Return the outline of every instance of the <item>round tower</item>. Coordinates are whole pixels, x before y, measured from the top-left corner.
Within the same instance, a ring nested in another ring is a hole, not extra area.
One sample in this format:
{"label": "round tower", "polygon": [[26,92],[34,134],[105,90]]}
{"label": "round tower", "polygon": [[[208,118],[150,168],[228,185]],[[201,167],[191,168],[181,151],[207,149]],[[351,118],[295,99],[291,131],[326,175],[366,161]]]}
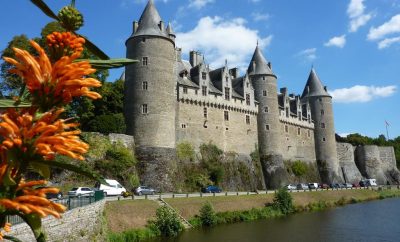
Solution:
{"label": "round tower", "polygon": [[277,89],[277,77],[272,71],[271,64],[267,62],[258,46],[257,45],[248,69],[248,74],[252,82],[254,88],[255,98],[259,103],[259,109],[257,118],[258,132],[258,146],[266,184],[268,188],[274,188],[281,187],[285,181],[285,175],[283,162],[280,145],[280,138],[281,134],[280,130],[279,113]]}
{"label": "round tower", "polygon": [[152,0],[150,0],[141,16],[140,20],[133,23],[133,34],[127,39],[126,44],[127,51],[126,54],[127,58],[138,60],[139,62],[135,64],[127,66],[125,72],[125,89],[124,112],[127,128],[127,134],[134,136],[135,144],[139,147],[150,147],[175,148],[175,110],[176,100],[175,93],[176,79],[174,74],[175,56],[175,36],[170,25],[167,30]]}
{"label": "round tower", "polygon": [[332,100],[332,96],[327,92],[327,88],[323,86],[314,69],[312,69],[309,76],[308,80],[302,95],[302,102],[308,102],[311,109],[311,115],[314,122],[314,134],[316,157],[321,179],[325,183],[342,182],[343,180],[340,169],[337,153],[333,113]]}

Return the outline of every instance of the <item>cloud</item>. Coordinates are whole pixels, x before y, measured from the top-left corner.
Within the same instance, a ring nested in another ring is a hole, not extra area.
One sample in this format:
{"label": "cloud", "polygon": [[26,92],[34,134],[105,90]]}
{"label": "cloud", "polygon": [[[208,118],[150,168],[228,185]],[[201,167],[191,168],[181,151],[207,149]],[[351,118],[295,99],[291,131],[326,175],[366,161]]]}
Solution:
{"label": "cloud", "polygon": [[329,92],[332,96],[334,102],[341,103],[363,103],[368,102],[374,99],[392,96],[397,90],[397,87],[393,85],[389,86],[380,86],[382,87],[370,86],[357,85],[352,87],[348,88],[335,89],[335,90]]}
{"label": "cloud", "polygon": [[364,0],[351,0],[349,4],[347,9],[347,13],[350,19],[349,28],[349,32],[356,32],[359,28],[363,26],[372,18],[372,14],[370,13],[366,14],[364,13],[365,9]]}
{"label": "cloud", "polygon": [[372,27],[369,32],[368,35],[368,40],[376,40],[384,38],[388,35],[400,32],[400,14],[396,14],[398,15],[393,16],[390,20],[381,25],[377,27]]}
{"label": "cloud", "polygon": [[303,50],[296,54],[296,56],[303,58],[306,58],[306,60],[311,61],[315,60],[317,57],[316,53],[317,49],[315,48],[311,48]]}
{"label": "cloud", "polygon": [[187,32],[177,33],[177,45],[183,48],[183,54],[191,50],[198,50],[204,54],[207,62],[214,68],[218,66],[222,66],[226,58],[228,60],[230,66],[236,66],[243,70],[248,67],[248,62],[255,49],[257,41],[258,39],[260,47],[265,47],[269,45],[272,39],[272,35],[265,37],[261,37],[257,30],[250,29],[245,25],[246,21],[242,18],[226,19],[219,17],[212,17],[208,16],[200,19],[195,27]]}
{"label": "cloud", "polygon": [[342,36],[338,36],[331,38],[328,42],[327,41],[324,45],[328,47],[334,46],[336,47],[343,48],[345,46],[346,42],[346,35],[340,35]]}
{"label": "cloud", "polygon": [[258,22],[259,21],[264,21],[268,20],[271,16],[268,14],[264,14],[257,12],[253,12],[251,15],[254,21]]}
{"label": "cloud", "polygon": [[216,0],[190,0],[190,2],[188,6],[189,8],[193,8],[200,9],[206,6],[207,4],[212,3]]}
{"label": "cloud", "polygon": [[394,37],[392,38],[387,38],[383,40],[378,43],[378,49],[383,49],[389,47],[393,44],[396,43],[400,43],[400,37]]}

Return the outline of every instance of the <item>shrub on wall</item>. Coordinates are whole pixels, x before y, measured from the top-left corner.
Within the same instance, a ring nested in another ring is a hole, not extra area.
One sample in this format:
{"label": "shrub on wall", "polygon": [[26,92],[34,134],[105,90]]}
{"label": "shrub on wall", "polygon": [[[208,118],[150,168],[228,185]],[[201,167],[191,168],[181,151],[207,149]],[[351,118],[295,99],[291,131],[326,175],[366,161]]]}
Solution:
{"label": "shrub on wall", "polygon": [[291,164],[291,168],[293,173],[296,177],[300,177],[306,174],[307,172],[307,165],[305,163],[298,160],[299,161],[296,161]]}
{"label": "shrub on wall", "polygon": [[188,142],[182,142],[178,144],[176,148],[177,158],[181,161],[194,161],[195,157],[195,152],[193,146]]}

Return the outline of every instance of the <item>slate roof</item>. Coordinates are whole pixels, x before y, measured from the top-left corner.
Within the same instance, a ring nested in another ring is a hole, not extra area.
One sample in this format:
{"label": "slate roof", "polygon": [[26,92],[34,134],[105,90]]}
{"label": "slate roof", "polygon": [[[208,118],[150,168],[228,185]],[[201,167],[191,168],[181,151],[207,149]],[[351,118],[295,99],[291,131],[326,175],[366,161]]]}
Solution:
{"label": "slate roof", "polygon": [[319,96],[331,97],[331,95],[325,90],[323,85],[321,81],[315,71],[314,68],[312,68],[306,84],[301,97],[303,100],[303,98]]}
{"label": "slate roof", "polygon": [[[272,71],[268,64],[267,60],[266,60],[258,46],[257,44],[257,46],[254,53],[249,65],[248,69],[248,73],[251,75],[258,75],[256,74],[265,75],[275,75]],[[255,63],[255,67],[254,69],[253,62]]]}
{"label": "slate roof", "polygon": [[131,36],[141,36],[146,35],[168,37],[167,33],[164,29],[160,31],[160,27],[159,25],[162,20],[154,4],[153,0],[149,0],[141,16],[139,21],[139,25],[137,31]]}

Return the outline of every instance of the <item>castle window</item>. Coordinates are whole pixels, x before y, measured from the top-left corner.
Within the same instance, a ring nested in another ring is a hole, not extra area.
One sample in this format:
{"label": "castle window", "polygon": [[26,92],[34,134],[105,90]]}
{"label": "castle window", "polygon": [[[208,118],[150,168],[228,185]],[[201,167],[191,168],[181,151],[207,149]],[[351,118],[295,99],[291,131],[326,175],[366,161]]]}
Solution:
{"label": "castle window", "polygon": [[301,128],[298,128],[297,133],[299,135],[301,135]]}
{"label": "castle window", "polygon": [[319,102],[322,102],[322,98],[318,98]]}
{"label": "castle window", "polygon": [[250,94],[246,94],[246,104],[249,105],[250,105]]}
{"label": "castle window", "polygon": [[202,72],[202,79],[205,80],[206,80],[207,73],[206,72]]}
{"label": "castle window", "polygon": [[225,88],[225,98],[226,100],[230,100],[230,88],[226,87]]}
{"label": "castle window", "polygon": [[268,107],[264,107],[264,112],[267,113],[269,112],[269,108]]}
{"label": "castle window", "polygon": [[289,132],[289,128],[288,125],[285,125],[285,132],[288,133]]}
{"label": "castle window", "polygon": [[226,82],[228,85],[229,80],[228,76],[227,78],[226,76]]}
{"label": "castle window", "polygon": [[286,111],[286,117],[289,118],[289,108],[287,106]]}
{"label": "castle window", "polygon": [[322,141],[325,142],[326,140],[325,136],[323,139],[322,137]]}
{"label": "castle window", "polygon": [[208,116],[208,112],[207,107],[204,107],[203,110],[203,114],[204,118],[207,118]]}
{"label": "castle window", "polygon": [[325,115],[324,114],[324,110],[322,108],[321,112],[321,116]]}
{"label": "castle window", "polygon": [[311,133],[309,129],[307,134],[309,138],[310,136],[311,138]]}
{"label": "castle window", "polygon": [[187,87],[183,87],[183,93],[186,94],[188,93],[188,91]]}
{"label": "castle window", "polygon": [[265,77],[263,77],[262,80],[265,80]]}
{"label": "castle window", "polygon": [[308,113],[308,123],[311,123],[311,117]]}
{"label": "castle window", "polygon": [[263,96],[267,96],[267,90],[263,90]]}
{"label": "castle window", "polygon": [[248,115],[246,115],[246,124],[250,124],[250,116]]}
{"label": "castle window", "polygon": [[195,93],[195,95],[198,95],[198,90],[196,88]]}
{"label": "castle window", "polygon": [[146,104],[142,104],[142,114],[147,114],[148,112],[148,105]]}
{"label": "castle window", "polygon": [[321,123],[321,128],[325,129],[325,123]]}
{"label": "castle window", "polygon": [[145,42],[147,40],[144,38],[142,38],[142,42]]}
{"label": "castle window", "polygon": [[229,112],[228,111],[224,111],[224,119],[225,121],[229,121]]}
{"label": "castle window", "polygon": [[246,86],[248,89],[249,85],[249,82],[246,82]]}
{"label": "castle window", "polygon": [[142,89],[144,90],[148,90],[148,82],[147,81],[143,81],[142,84]]}
{"label": "castle window", "polygon": [[300,112],[298,112],[298,118],[300,122],[302,119],[302,113]]}
{"label": "castle window", "polygon": [[265,126],[265,127],[268,132],[270,130],[270,126],[268,125]]}
{"label": "castle window", "polygon": [[188,128],[187,127],[186,124],[181,124],[181,128],[184,129]]}
{"label": "castle window", "polygon": [[147,66],[148,64],[148,57],[142,57],[142,64],[143,66]]}
{"label": "castle window", "polygon": [[207,96],[207,86],[202,86],[202,94],[203,96]]}

